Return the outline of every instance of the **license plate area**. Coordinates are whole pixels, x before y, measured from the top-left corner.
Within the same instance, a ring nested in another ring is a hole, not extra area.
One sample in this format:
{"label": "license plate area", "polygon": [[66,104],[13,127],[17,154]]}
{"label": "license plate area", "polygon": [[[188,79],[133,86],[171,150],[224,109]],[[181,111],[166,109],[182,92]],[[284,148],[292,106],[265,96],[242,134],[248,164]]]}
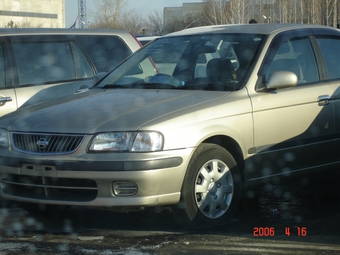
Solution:
{"label": "license plate area", "polygon": [[30,164],[24,163],[21,168],[19,172],[21,174],[27,175],[40,176],[45,177],[43,176],[50,177],[57,177],[57,172],[55,166],[51,165],[37,164]]}

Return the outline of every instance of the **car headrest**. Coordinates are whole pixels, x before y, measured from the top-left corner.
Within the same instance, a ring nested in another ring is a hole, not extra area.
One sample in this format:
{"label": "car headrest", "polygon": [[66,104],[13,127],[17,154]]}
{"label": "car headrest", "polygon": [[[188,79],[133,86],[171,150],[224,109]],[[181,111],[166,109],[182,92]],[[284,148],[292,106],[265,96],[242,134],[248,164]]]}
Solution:
{"label": "car headrest", "polygon": [[219,81],[228,80],[235,80],[236,78],[236,73],[234,68],[230,60],[229,59],[215,58],[210,60],[207,64],[206,69],[206,73],[208,78],[214,80],[221,80]]}

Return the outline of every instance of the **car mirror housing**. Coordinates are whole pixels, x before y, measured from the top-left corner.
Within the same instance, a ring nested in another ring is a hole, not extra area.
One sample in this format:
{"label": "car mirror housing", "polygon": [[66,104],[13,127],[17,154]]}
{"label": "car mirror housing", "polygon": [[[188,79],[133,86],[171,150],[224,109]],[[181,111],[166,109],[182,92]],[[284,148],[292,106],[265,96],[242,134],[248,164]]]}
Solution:
{"label": "car mirror housing", "polygon": [[101,72],[97,73],[94,77],[93,82],[93,84],[95,84],[105,76],[107,75],[107,72]]}
{"label": "car mirror housing", "polygon": [[257,86],[256,91],[260,92],[265,91],[269,91],[294,87],[296,86],[298,82],[298,78],[296,74],[292,72],[288,71],[274,71],[269,77],[267,81],[268,82],[262,83],[261,81],[261,85]]}

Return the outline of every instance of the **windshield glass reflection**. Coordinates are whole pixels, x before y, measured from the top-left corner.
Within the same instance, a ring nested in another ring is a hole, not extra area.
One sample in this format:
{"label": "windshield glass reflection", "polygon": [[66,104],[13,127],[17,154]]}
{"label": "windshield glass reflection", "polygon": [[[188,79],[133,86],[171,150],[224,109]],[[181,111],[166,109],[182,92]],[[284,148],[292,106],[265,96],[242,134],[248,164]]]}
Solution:
{"label": "windshield glass reflection", "polygon": [[241,88],[263,39],[263,35],[251,34],[209,34],[211,35],[164,37],[158,39],[135,54],[114,70],[103,80],[96,86],[99,88],[136,88],[181,89],[233,91]]}

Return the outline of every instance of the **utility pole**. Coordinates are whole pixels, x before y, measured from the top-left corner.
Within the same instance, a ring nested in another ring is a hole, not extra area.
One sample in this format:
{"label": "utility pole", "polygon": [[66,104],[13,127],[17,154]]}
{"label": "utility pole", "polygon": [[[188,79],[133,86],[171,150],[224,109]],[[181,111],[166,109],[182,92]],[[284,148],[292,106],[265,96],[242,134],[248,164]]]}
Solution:
{"label": "utility pole", "polygon": [[87,22],[86,5],[86,0],[78,0],[78,6],[79,28],[84,29],[88,28],[87,27]]}

